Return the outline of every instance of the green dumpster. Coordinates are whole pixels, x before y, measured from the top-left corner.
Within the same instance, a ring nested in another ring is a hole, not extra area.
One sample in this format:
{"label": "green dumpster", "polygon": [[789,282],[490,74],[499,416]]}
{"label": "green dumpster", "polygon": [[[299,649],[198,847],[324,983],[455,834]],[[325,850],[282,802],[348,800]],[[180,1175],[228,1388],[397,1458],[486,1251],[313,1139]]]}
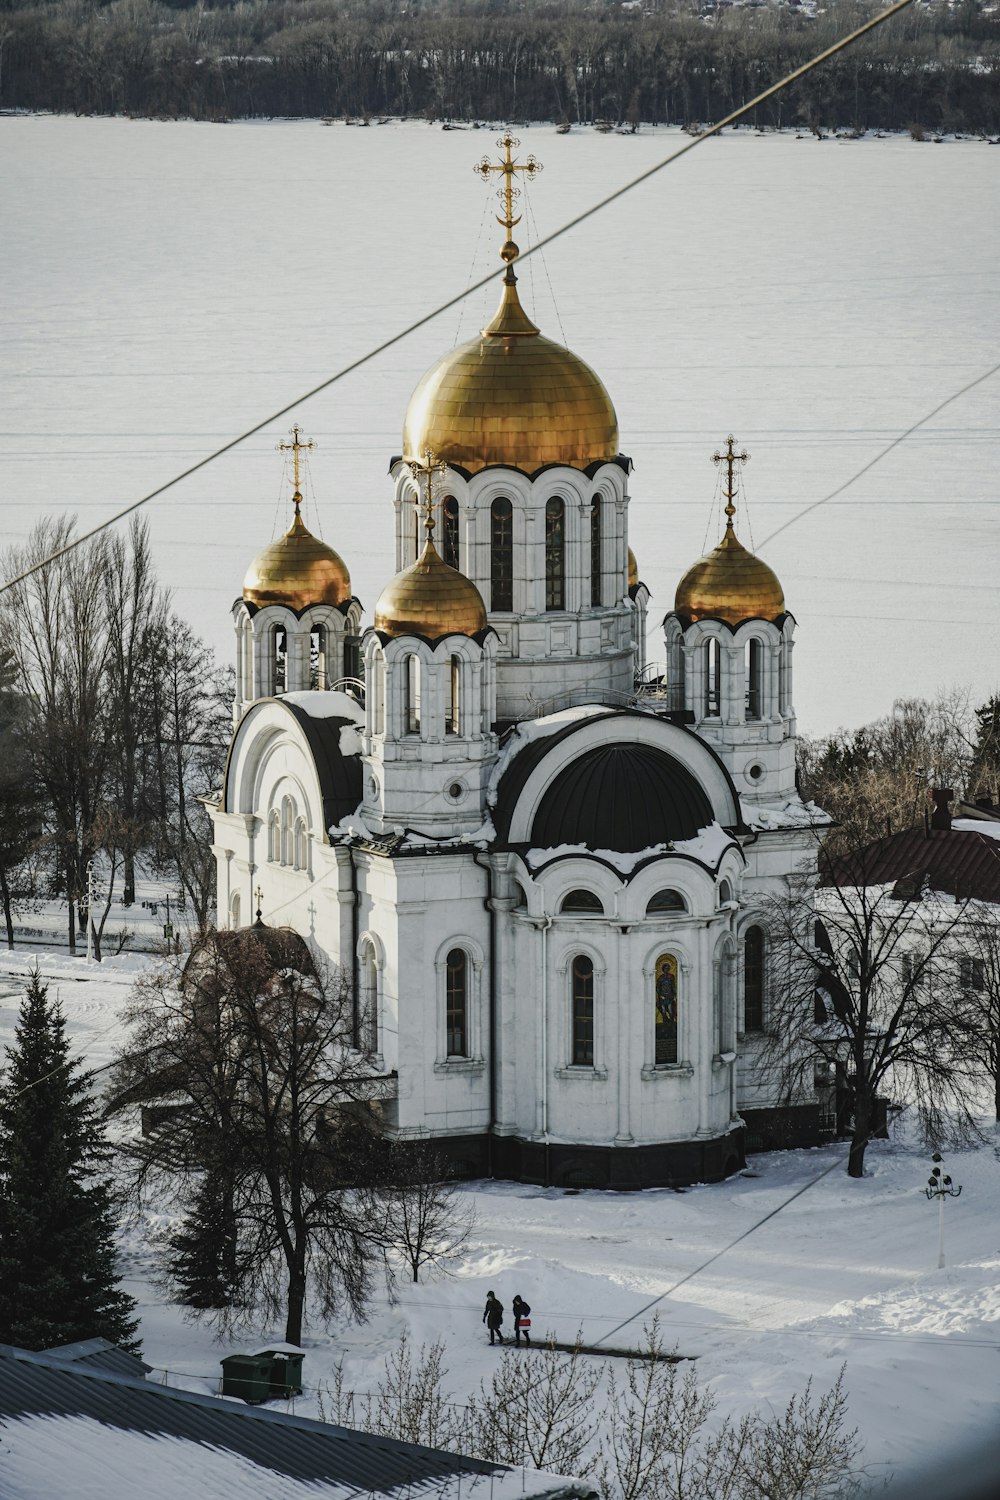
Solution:
{"label": "green dumpster", "polygon": [[272,1395],[272,1380],[273,1360],[270,1355],[233,1354],[222,1359],[222,1395],[239,1397],[250,1403],[262,1403]]}
{"label": "green dumpster", "polygon": [[304,1353],[288,1346],[274,1350],[261,1350],[258,1357],[271,1361],[270,1392],[272,1396],[284,1397],[302,1394],[302,1370]]}

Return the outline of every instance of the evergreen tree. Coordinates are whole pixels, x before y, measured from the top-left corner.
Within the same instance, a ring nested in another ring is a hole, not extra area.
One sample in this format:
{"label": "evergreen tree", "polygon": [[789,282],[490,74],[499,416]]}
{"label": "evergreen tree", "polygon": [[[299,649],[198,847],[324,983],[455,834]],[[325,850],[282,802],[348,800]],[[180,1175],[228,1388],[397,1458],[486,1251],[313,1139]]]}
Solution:
{"label": "evergreen tree", "polygon": [[237,1231],[232,1202],[233,1190],[231,1175],[221,1170],[209,1169],[205,1173],[195,1193],[191,1207],[180,1228],[169,1240],[173,1254],[167,1265],[168,1275],[182,1303],[199,1311],[221,1310],[233,1305],[238,1276],[236,1259],[237,1247]]}
{"label": "evergreen tree", "polygon": [[120,1289],[116,1272],[112,1202],[106,1170],[110,1153],[91,1093],[91,1076],[70,1058],[63,1015],[36,972],[30,979],[0,1090],[0,1341],[35,1350],[93,1337],[103,1337],[125,1349],[139,1352],[134,1300]]}

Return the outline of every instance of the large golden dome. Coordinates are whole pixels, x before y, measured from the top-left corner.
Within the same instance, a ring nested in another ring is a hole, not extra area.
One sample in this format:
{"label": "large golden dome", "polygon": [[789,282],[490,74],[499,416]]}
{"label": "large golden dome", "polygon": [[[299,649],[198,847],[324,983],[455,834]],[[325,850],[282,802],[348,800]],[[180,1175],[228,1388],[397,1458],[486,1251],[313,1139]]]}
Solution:
{"label": "large golden dome", "polygon": [[345,563],[335,551],[310,533],[302,521],[299,508],[302,498],[296,491],[294,520],[288,531],[262,551],[251,564],[244,578],[243,597],[246,602],[261,606],[279,603],[299,612],[310,605],[325,604],[338,606],[351,598],[350,574]]}
{"label": "large golden dome", "polygon": [[723,540],[713,551],[694,564],[679,582],[675,598],[675,612],[691,622],[703,619],[720,619],[734,626],[754,617],[774,621],[785,612],[783,590],[777,577],[770,567],[743,547],[736,535],[730,518]]}
{"label": "large golden dome", "polygon": [[600,378],[581,358],[541,335],[520,305],[512,268],[508,267],[498,312],[479,337],[450,352],[424,375],[410,399],[403,428],[403,458],[419,462],[430,449],[440,461],[474,472],[493,464],[533,472],[545,464],[558,463],[581,469],[594,462],[614,459],[618,452],[618,424],[613,404]]}
{"label": "large golden dome", "polygon": [[382,593],[375,608],[374,625],[376,631],[392,636],[414,635],[433,641],[450,634],[475,635],[487,626],[486,606],[478,589],[472,581],[442,560],[429,536],[420,557],[390,581]]}

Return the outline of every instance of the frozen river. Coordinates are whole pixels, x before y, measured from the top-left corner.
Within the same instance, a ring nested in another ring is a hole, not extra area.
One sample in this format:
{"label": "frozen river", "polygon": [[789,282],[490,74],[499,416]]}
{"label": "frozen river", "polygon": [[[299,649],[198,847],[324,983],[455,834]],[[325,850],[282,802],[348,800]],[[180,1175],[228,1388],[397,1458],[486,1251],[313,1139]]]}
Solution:
{"label": "frozen river", "polygon": [[[600,372],[618,409],[622,450],[633,457],[631,539],[659,621],[681,573],[717,536],[712,452],[731,430],[753,455],[745,476],[754,543],[779,574],[799,624],[796,695],[801,727],[816,734],[886,712],[894,697],[964,683],[979,701],[998,687],[997,580],[1000,534],[996,478],[1000,374],[953,402],[828,504],[786,525],[863,468],[881,449],[1000,359],[1000,153],[981,142],[844,141],[744,133],[710,141],[521,268],[523,293],[545,333],[568,344]],[[490,269],[500,240],[488,192],[471,169],[496,132],[445,132],[418,123],[358,129],[307,122],[227,125],[0,117],[2,351],[0,355],[2,546],[25,536],[37,514],[71,508],[89,526],[183,468]],[[398,451],[405,402],[423,369],[458,338],[469,338],[497,297],[489,288],[296,413],[319,446],[310,463],[315,499],[306,520],[344,555],[368,614],[393,567],[389,457]],[[230,608],[250,559],[285,520],[276,443],[292,422],[289,416],[148,508],[158,563],[180,609],[228,660]],[[518,132],[546,169],[529,196],[540,235],[669,153],[683,138],[668,130],[625,138],[538,128]],[[663,658],[658,630],[649,655]]]}

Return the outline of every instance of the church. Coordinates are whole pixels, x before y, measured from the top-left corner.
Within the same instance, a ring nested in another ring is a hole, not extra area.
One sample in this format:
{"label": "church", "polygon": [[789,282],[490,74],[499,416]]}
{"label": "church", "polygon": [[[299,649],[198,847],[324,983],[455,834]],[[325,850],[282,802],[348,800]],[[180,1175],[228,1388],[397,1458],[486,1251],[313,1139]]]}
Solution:
{"label": "church", "polygon": [[827,819],[796,794],[792,616],[775,573],[737,538],[740,454],[730,438],[721,453],[726,526],[718,545],[679,579],[664,623],[666,671],[645,664],[648,592],[628,543],[630,461],[620,450],[615,406],[597,373],[538,329],[519,301],[513,233],[516,174],[538,170],[508,135],[477,170],[501,174],[504,276],[498,311],[479,336],[447,353],[420,380],[403,419],[402,452],[390,461],[396,565],[366,628],[345,560],[308,531],[301,518],[299,429],[293,429],[292,525],[251,562],[235,607],[236,723],[222,791],[213,814],[220,926],[245,927],[256,917],[294,929],[353,986],[357,1045],[367,1053],[387,1129],[398,1138],[431,1141],[458,1173],[569,1187],[636,1188],[718,1180],[743,1166],[747,1149],[817,1141],[820,1106],[814,1094],[784,1101],[756,1063],[777,972],[761,910],[793,873],[816,863],[816,833]]}

